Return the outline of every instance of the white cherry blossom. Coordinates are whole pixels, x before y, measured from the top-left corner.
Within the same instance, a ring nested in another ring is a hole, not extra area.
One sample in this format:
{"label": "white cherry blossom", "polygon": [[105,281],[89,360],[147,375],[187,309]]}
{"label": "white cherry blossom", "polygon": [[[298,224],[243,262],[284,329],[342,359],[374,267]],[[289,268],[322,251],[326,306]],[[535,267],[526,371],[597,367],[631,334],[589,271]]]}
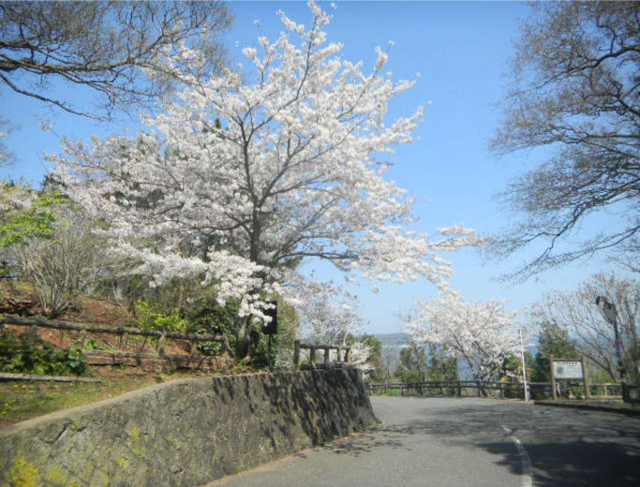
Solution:
{"label": "white cherry blossom", "polygon": [[447,355],[461,359],[466,363],[474,380],[496,380],[498,371],[510,353],[518,352],[520,344],[515,322],[516,312],[508,312],[504,307],[504,301],[494,300],[483,302],[465,301],[458,292],[453,290],[443,290],[441,297],[428,303],[418,303],[416,317],[406,325],[406,329],[413,340],[421,344],[435,345],[441,347]]}
{"label": "white cherry blossom", "polygon": [[366,278],[402,282],[422,277],[439,284],[452,273],[450,264],[440,254],[479,242],[474,232],[460,226],[440,230],[443,236],[409,233],[406,226],[414,221],[411,213],[413,198],[383,176],[394,147],[413,142],[412,134],[423,114],[422,107],[407,116],[393,120],[387,115],[390,100],[413,86],[413,81],[394,81],[384,72],[389,55],[378,48],[374,70],[366,71],[362,62],[351,62],[343,57],[341,44],[328,42],[324,30],[332,18],[313,2],[309,4],[314,20],[306,27],[281,14],[284,31],[274,41],[261,36],[257,46],[243,49],[250,75],[229,71],[187,90],[161,114],[143,117],[148,127],[135,137],[117,136],[104,140],[94,137],[90,143],[65,141],[63,156],[50,156],[56,163],[55,176],[61,180],[67,193],[91,215],[109,222],[108,233],[116,250],[139,258],[141,265],[136,271],[151,273],[159,283],[175,275],[204,274],[206,282],[217,288],[221,303],[232,296],[241,299],[242,314],[262,317],[260,296],[278,290],[284,273],[306,259],[325,259],[349,274]]}

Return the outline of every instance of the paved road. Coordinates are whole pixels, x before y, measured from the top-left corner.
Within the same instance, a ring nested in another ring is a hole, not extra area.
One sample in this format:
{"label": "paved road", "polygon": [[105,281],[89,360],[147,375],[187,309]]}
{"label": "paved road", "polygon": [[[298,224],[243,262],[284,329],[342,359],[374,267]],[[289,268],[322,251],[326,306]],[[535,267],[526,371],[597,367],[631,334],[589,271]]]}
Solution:
{"label": "paved road", "polygon": [[395,487],[502,486],[524,487],[575,486],[613,487],[620,486],[640,486],[640,419],[615,414],[559,408],[551,408],[491,400],[379,397],[372,397],[372,403],[381,425],[364,434],[341,440],[327,446],[307,451],[242,474],[227,478],[210,485],[233,487],[312,487],[391,486]]}

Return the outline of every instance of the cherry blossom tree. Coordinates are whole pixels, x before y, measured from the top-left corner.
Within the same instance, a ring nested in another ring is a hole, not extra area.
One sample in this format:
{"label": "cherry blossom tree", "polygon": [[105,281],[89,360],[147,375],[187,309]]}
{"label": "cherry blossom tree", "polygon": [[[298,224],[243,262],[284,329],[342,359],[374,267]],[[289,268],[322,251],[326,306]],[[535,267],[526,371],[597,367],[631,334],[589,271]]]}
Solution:
{"label": "cherry blossom tree", "polygon": [[518,312],[508,312],[504,307],[504,301],[494,300],[483,302],[465,301],[457,291],[444,290],[442,296],[429,303],[418,303],[416,317],[406,325],[407,331],[413,340],[420,344],[427,344],[441,347],[447,355],[460,358],[466,363],[474,380],[495,380],[506,358],[519,349],[519,338],[515,328],[515,317]]}
{"label": "cherry blossom tree", "polygon": [[[478,242],[474,232],[458,225],[440,230],[439,238],[410,232],[412,197],[383,176],[388,164],[384,159],[396,146],[413,142],[412,133],[423,113],[421,108],[409,116],[390,121],[387,112],[390,99],[412,87],[413,81],[394,82],[384,69],[389,56],[378,48],[376,65],[367,73],[362,62],[353,63],[341,57],[342,44],[328,43],[324,29],[332,18],[314,3],[309,3],[313,18],[309,29],[279,12],[285,29],[274,41],[260,36],[257,47],[248,47],[243,51],[250,65],[242,75],[231,70],[189,89],[161,115],[145,117],[149,128],[136,137],[120,136],[87,144],[65,142],[65,156],[52,158],[58,163],[55,175],[63,184],[66,192],[91,213],[111,222],[110,236],[119,250],[140,259],[140,271],[151,273],[159,283],[169,277],[202,273],[208,283],[217,287],[221,303],[232,296],[241,300],[240,316],[263,318],[263,296],[279,289],[287,271],[296,268],[303,259],[326,259],[345,272],[363,277],[400,282],[424,277],[438,284],[452,273],[449,263],[439,254]],[[247,356],[247,319],[239,320],[237,335],[239,357]]]}

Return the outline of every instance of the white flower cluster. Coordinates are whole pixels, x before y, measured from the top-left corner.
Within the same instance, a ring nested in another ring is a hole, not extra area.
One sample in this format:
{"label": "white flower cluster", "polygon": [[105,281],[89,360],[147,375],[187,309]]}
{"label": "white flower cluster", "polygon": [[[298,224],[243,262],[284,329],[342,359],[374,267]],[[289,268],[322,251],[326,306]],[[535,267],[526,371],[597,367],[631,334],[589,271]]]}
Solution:
{"label": "white flower cluster", "polygon": [[38,194],[26,187],[20,186],[14,186],[4,183],[0,183],[0,211],[6,212],[11,211],[24,211],[30,209]]}
{"label": "white flower cluster", "polygon": [[518,312],[508,312],[504,307],[504,302],[495,300],[484,302],[475,302],[465,301],[458,292],[451,290],[443,290],[443,295],[429,303],[418,303],[418,316],[406,325],[406,329],[413,340],[419,343],[440,346],[446,354],[465,360],[469,368],[474,380],[495,380],[498,371],[507,356],[519,350],[519,338],[515,328],[515,317]]}
{"label": "white flower cluster", "polygon": [[274,42],[261,36],[258,47],[243,50],[253,69],[253,79],[229,71],[186,90],[161,115],[144,117],[149,128],[135,137],[94,138],[91,145],[66,142],[64,156],[50,158],[58,165],[55,171],[69,195],[91,215],[106,221],[114,246],[141,259],[138,271],[152,273],[159,282],[173,275],[200,274],[219,291],[220,300],[243,296],[242,313],[260,317],[259,295],[272,291],[277,282],[282,282],[281,272],[310,257],[332,261],[339,269],[366,277],[404,282],[421,276],[438,283],[451,274],[450,265],[438,254],[479,242],[472,231],[458,226],[439,241],[402,231],[411,221],[412,198],[382,176],[387,163],[378,159],[379,155],[392,153],[393,146],[413,142],[412,133],[422,115],[422,108],[406,118],[386,121],[389,100],[412,86],[412,81],[395,82],[383,71],[389,55],[380,50],[372,73],[363,72],[363,62],[353,63],[341,57],[342,44],[327,43],[324,28],[332,18],[312,1],[313,22],[309,29],[281,15],[285,30]]}
{"label": "white flower cluster", "polygon": [[347,338],[361,335],[363,331],[362,321],[355,306],[355,296],[349,294],[343,288],[332,283],[321,282],[312,277],[307,279],[296,273],[289,273],[286,284],[281,290],[286,302],[296,307],[299,323],[299,335],[303,340],[332,345],[345,345]]}

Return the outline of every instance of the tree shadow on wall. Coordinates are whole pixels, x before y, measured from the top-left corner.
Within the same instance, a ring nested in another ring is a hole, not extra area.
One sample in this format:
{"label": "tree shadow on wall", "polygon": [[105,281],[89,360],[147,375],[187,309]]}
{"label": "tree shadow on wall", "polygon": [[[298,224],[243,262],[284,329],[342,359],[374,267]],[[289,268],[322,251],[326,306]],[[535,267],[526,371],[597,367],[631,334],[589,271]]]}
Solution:
{"label": "tree shadow on wall", "polygon": [[[292,439],[291,432],[292,428],[300,428],[309,439],[312,445],[322,445],[340,437],[365,429],[374,417],[369,408],[368,398],[353,375],[356,371],[345,370],[329,372],[319,371],[295,374],[273,374],[270,379],[264,382],[263,389],[273,422],[268,427],[267,434],[271,436],[274,446],[283,439]],[[291,381],[297,381],[294,386]]]}

